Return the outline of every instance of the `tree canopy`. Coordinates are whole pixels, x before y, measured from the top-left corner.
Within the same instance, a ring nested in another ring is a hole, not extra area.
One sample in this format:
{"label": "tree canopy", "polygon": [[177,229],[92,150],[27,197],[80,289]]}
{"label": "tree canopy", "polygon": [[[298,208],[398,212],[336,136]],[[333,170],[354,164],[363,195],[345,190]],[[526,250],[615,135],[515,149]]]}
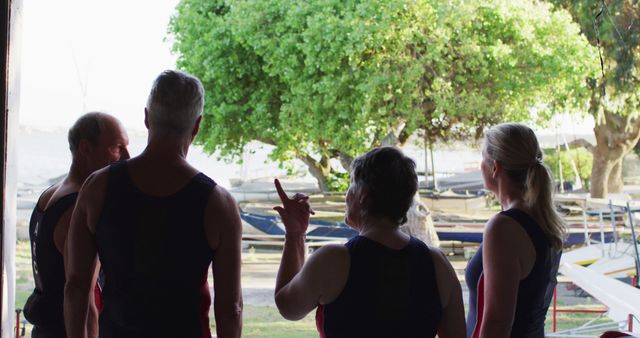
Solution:
{"label": "tree canopy", "polygon": [[244,1],[181,0],[170,24],[179,67],[199,77],[205,86],[206,98],[202,130],[197,140],[209,152],[219,151],[223,157],[238,158],[247,142],[256,140],[276,146],[271,157],[282,162],[296,157],[306,163],[322,188],[327,189],[338,171],[336,159],[345,169],[354,156],[390,138],[395,144],[403,144],[418,131],[425,132],[429,141],[480,136],[486,127],[503,121],[546,120],[553,112],[551,106],[565,110],[580,108],[588,94],[585,76],[598,70],[592,61],[598,56],[565,10],[553,11],[551,5],[535,1],[443,1],[372,0],[366,1],[318,0],[309,1],[281,0]]}
{"label": "tree canopy", "polygon": [[597,142],[594,152],[594,157],[600,159],[593,162],[592,186],[591,193],[592,197],[605,197],[608,192],[622,192],[622,161],[625,155],[632,150],[640,138],[640,64],[638,58],[640,50],[640,12],[635,0],[614,0],[610,1],[592,0],[573,1],[565,0],[550,0],[556,5],[569,11],[575,21],[580,25],[582,33],[587,36],[591,44],[595,46],[600,45],[603,63],[603,70],[590,79],[591,96],[589,110],[597,122],[594,131]]}

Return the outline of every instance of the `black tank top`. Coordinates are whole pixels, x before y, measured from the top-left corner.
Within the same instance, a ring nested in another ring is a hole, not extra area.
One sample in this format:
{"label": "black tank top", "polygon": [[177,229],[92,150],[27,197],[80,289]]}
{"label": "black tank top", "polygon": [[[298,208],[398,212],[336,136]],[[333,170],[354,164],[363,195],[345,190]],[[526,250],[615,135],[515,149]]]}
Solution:
{"label": "black tank top", "polygon": [[[500,213],[512,218],[526,230],[536,250],[536,257],[533,268],[527,277],[520,281],[518,289],[516,308],[510,337],[519,338],[544,338],[544,322],[557,280],[557,273],[562,252],[552,248],[538,224],[529,215],[518,209],[510,209]],[[467,337],[478,337],[481,325],[484,302],[484,281],[482,255],[482,245],[479,250],[469,262],[465,272],[465,277],[469,292],[469,310],[467,320]]]}
{"label": "black tank top", "polygon": [[329,304],[319,306],[316,313],[316,324],[321,337],[331,338],[338,337],[365,338],[376,338],[435,337],[438,324],[442,316],[442,308],[437,285],[434,265],[430,251],[426,244],[412,237],[407,245],[402,249],[396,251],[363,236],[356,236],[345,244],[350,254],[350,268],[347,282],[343,290],[336,300]]}
{"label": "black tank top", "polygon": [[47,337],[66,337],[64,328],[63,307],[65,277],[63,257],[56,247],[54,241],[54,233],[55,227],[64,213],[75,205],[78,193],[76,192],[64,196],[42,212],[36,205],[31,216],[29,230],[31,244],[32,266],[35,284],[35,289],[28,299],[24,307],[24,315],[27,320],[38,328],[39,333]]}
{"label": "black tank top", "polygon": [[126,162],[118,162],[110,165],[108,186],[102,213],[96,229],[97,247],[104,274],[103,302],[104,307],[100,317],[100,338],[161,337],[203,338],[202,303],[208,301],[201,293],[213,255],[205,237],[204,224],[205,207],[215,183],[203,173],[196,174],[178,193],[164,197],[148,196],[136,188],[128,173]]}

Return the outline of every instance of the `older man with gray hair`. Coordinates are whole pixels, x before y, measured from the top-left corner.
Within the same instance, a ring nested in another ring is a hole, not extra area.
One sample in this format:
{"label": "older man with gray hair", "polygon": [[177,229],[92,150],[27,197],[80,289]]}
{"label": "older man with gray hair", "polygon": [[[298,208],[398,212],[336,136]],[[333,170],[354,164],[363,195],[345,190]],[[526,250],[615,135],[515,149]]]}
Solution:
{"label": "older man with gray hair", "polygon": [[73,338],[86,336],[88,298],[95,278],[94,267],[99,259],[104,273],[103,304],[99,332],[100,338],[157,337],[174,337],[195,338],[210,337],[207,313],[210,302],[206,281],[209,267],[213,262],[215,319],[218,337],[241,337],[242,301],[240,281],[241,223],[236,203],[229,193],[186,161],[188,149],[199,129],[204,98],[203,87],[197,78],[178,71],[165,71],[154,81],[145,111],[145,123],[149,132],[147,148],[138,156],[112,165],[91,175],[81,190],[79,201],[72,218],[70,233],[73,243],[69,247],[69,258],[65,291],[65,320],[68,337]]}

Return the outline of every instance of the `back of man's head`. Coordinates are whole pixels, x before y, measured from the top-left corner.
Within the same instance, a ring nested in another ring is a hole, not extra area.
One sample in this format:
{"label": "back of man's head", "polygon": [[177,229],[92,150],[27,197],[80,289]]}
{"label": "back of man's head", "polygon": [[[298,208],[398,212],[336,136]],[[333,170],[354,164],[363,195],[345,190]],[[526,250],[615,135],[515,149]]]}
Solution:
{"label": "back of man's head", "polygon": [[156,78],[147,101],[147,120],[150,129],[160,133],[181,136],[192,132],[196,121],[202,112],[204,103],[204,90],[200,81],[195,77],[179,71],[171,70],[166,70]]}
{"label": "back of man's head", "polygon": [[72,154],[75,155],[79,147],[81,139],[85,139],[95,146],[99,143],[101,132],[101,120],[107,115],[100,112],[90,112],[80,116],[69,130],[68,135],[69,148]]}

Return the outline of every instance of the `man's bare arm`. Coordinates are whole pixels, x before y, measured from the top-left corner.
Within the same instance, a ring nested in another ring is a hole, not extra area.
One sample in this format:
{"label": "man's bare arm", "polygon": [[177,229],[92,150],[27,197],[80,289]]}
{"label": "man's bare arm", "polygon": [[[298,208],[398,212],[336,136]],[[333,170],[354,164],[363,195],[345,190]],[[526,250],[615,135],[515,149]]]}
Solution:
{"label": "man's bare arm", "polygon": [[215,187],[210,197],[205,216],[205,227],[209,243],[214,252],[213,264],[214,306],[217,336],[221,338],[234,337],[240,337],[242,329],[242,310],[243,306],[240,280],[241,266],[241,248],[242,226],[236,202],[230,194],[220,187]]}
{"label": "man's bare arm", "polygon": [[95,289],[97,286],[97,281],[100,269],[100,262],[98,261],[95,267],[94,274],[92,278],[93,291],[89,297],[89,305],[87,317],[86,331],[89,338],[98,338],[99,334],[99,328],[98,324],[99,318],[99,312],[97,308],[95,294]]}
{"label": "man's bare arm", "polygon": [[94,297],[93,288],[95,284],[94,273],[97,263],[97,250],[94,232],[94,215],[97,214],[95,205],[99,203],[100,209],[104,194],[103,192],[106,185],[106,177],[96,177],[94,173],[88,178],[80,191],[77,204],[71,219],[68,237],[66,242],[65,267],[66,282],[65,287],[64,313],[66,330],[68,338],[82,338],[87,337],[87,320],[91,302],[89,297]]}

